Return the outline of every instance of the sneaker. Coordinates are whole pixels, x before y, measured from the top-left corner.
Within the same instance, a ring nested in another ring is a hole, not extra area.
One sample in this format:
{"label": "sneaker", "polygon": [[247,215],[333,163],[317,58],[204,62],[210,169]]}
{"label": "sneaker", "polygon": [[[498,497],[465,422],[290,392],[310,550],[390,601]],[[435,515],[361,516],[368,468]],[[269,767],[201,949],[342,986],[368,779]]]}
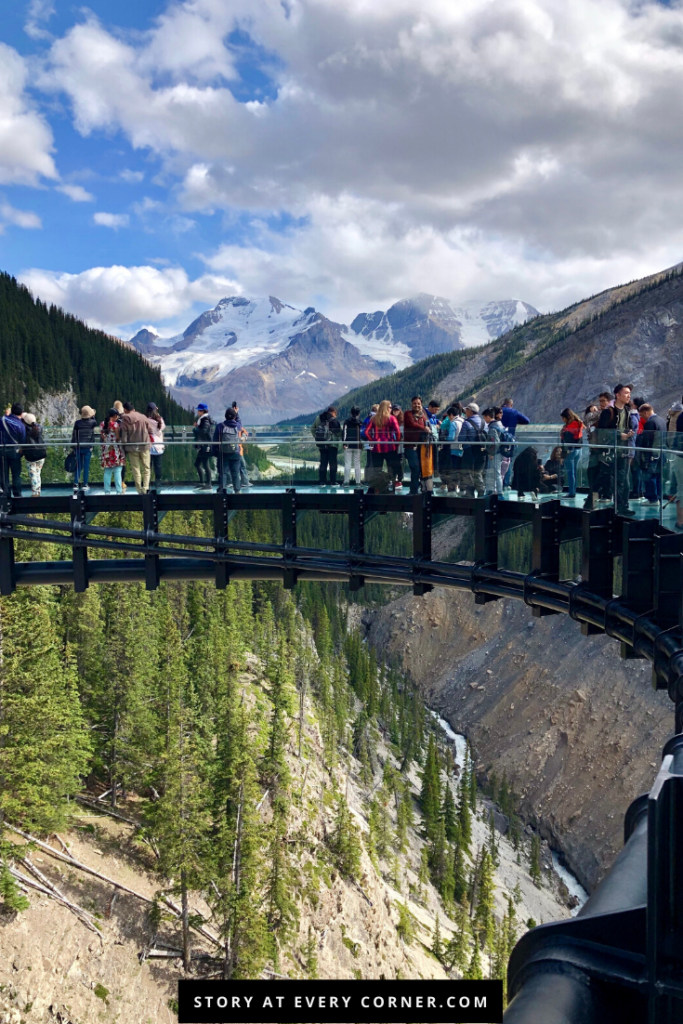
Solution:
{"label": "sneaker", "polygon": [[631,518],[636,516],[636,512],[629,509],[623,510],[617,510],[617,515],[623,517],[627,517]]}
{"label": "sneaker", "polygon": [[395,490],[397,490],[402,489],[403,485],[402,482],[397,482],[395,485]]}
{"label": "sneaker", "polygon": [[673,526],[674,531],[675,531],[679,533],[683,533],[683,524],[677,523]]}
{"label": "sneaker", "polygon": [[90,490],[90,486],[88,485],[84,485],[82,489],[85,492],[89,492]]}

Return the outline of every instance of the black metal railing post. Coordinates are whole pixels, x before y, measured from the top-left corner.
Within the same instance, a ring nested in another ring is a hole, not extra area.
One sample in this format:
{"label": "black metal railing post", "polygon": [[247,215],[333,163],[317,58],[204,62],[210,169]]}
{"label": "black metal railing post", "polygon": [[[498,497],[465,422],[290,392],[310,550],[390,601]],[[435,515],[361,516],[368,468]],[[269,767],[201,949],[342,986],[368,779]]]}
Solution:
{"label": "black metal railing post", "polygon": [[[356,488],[350,496],[349,515],[349,543],[351,555],[351,566],[355,565],[353,556],[363,555],[365,551],[365,495],[362,488]],[[349,591],[356,592],[363,587],[365,579],[363,575],[354,573],[349,577]]]}
{"label": "black metal railing post", "polygon": [[295,550],[297,545],[297,522],[296,489],[288,488],[282,496],[282,540],[285,551],[284,556],[286,567],[284,572],[283,583],[285,589],[293,589],[297,580],[297,573],[294,567],[296,556]]}
{"label": "black metal railing post", "polygon": [[[432,492],[424,492],[413,496],[412,503],[413,525],[413,557],[417,562],[432,561]],[[431,584],[417,581],[413,585],[413,592],[415,596],[422,596],[434,588]]]}
{"label": "black metal railing post", "polygon": [[[223,487],[214,497],[213,516],[213,530],[216,541],[215,551],[219,554],[223,554],[226,548],[226,543],[228,539],[229,519],[228,496]],[[216,562],[215,573],[215,583],[216,589],[225,589],[229,582],[229,573],[227,563],[224,559]]]}
{"label": "black metal railing post", "polygon": [[154,536],[158,533],[159,522],[158,511],[158,495],[155,489],[151,488],[142,496],[143,510],[143,525],[146,543],[145,564],[145,585],[147,590],[152,591],[158,588],[160,580],[160,556],[156,553],[150,553],[150,549],[157,550],[159,545]]}
{"label": "black metal railing post", "polygon": [[88,554],[86,540],[75,527],[86,524],[87,512],[86,495],[80,486],[70,500],[70,513],[72,532],[72,554],[74,585],[75,593],[85,592],[89,585],[88,572]]}

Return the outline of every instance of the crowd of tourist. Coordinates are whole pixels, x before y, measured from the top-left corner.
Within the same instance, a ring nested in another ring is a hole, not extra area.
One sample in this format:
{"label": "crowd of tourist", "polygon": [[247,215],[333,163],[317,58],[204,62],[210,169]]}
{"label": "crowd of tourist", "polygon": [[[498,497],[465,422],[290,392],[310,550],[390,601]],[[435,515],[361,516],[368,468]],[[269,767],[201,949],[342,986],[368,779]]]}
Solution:
{"label": "crowd of tourist", "polygon": [[[421,490],[471,497],[515,492],[519,498],[555,492],[576,499],[579,464],[583,465],[588,486],[584,509],[614,502],[619,515],[636,515],[629,503],[640,501],[658,506],[669,501],[677,502],[677,530],[683,533],[683,401],[674,404],[664,419],[648,401],[632,395],[629,385],[619,384],[610,392],[603,392],[579,414],[567,406],[559,414],[559,440],[544,463],[535,445],[516,438],[517,427],[531,423],[528,417],[514,407],[512,397],[482,410],[476,402],[448,404],[444,409],[434,398],[424,407],[421,396],[414,396],[407,410],[385,399],[363,416],[358,406],[341,422],[333,405],[316,417],[310,429],[319,454],[318,485],[338,485],[338,455],[343,454],[343,486],[366,484],[369,490],[402,492],[407,468],[409,493],[416,494]],[[101,465],[104,491],[122,494],[125,488],[124,472],[129,471],[138,494],[148,492],[153,471],[155,484],[162,482],[165,423],[154,401],[141,413],[130,403],[117,401],[99,423],[94,409],[85,404],[74,424],[63,470],[73,475],[74,487],[89,490],[91,460],[96,446]],[[236,493],[249,485],[243,444],[248,434],[241,421],[237,402],[233,402],[221,422],[214,422],[205,403],[198,404],[192,429],[199,490],[212,490],[214,480]],[[41,472],[48,454],[43,429],[35,415],[16,402],[2,416],[2,490],[20,497],[22,458],[26,463],[33,497],[41,494]]]}
{"label": "crowd of tourist", "polygon": [[336,485],[338,452],[344,451],[344,486],[350,486],[352,469],[355,484],[361,484],[361,451],[366,450],[365,483],[370,491],[401,491],[404,485],[404,463],[410,474],[409,493],[425,490],[471,497],[516,492],[519,498],[556,492],[570,499],[576,499],[579,464],[584,463],[589,490],[583,506],[588,510],[613,501],[619,514],[632,518],[631,500],[660,506],[663,501],[677,501],[677,530],[683,533],[683,457],[668,456],[668,452],[683,451],[683,401],[674,404],[663,419],[645,399],[632,396],[629,385],[618,384],[612,392],[602,392],[595,403],[590,403],[581,416],[568,406],[560,411],[559,441],[544,463],[534,445],[521,443],[516,438],[517,427],[530,424],[529,418],[514,407],[512,397],[480,411],[478,403],[452,403],[444,409],[433,399],[424,407],[422,398],[416,395],[406,411],[386,400],[379,403],[363,418],[359,407],[351,408],[349,417],[341,422],[333,405],[317,417],[310,429],[319,451],[319,485]]}

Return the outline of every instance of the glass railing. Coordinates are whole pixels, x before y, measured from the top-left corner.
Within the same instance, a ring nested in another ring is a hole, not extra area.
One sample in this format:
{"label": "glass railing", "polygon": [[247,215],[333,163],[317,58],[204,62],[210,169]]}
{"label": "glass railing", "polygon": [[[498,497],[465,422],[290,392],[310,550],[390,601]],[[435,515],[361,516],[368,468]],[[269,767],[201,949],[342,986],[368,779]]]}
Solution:
{"label": "glass railing", "polygon": [[471,441],[393,441],[347,445],[335,439],[317,443],[309,433],[249,432],[238,450],[194,439],[189,427],[180,432],[167,430],[162,444],[133,445],[103,444],[98,431],[92,444],[74,444],[46,430],[44,445],[0,444],[0,485],[5,494],[23,495],[68,492],[85,485],[93,492],[123,492],[126,488],[193,489],[215,490],[222,485],[229,491],[265,487],[335,488],[362,487],[371,492],[404,494],[428,489],[437,495],[476,497],[495,492],[506,501],[543,501],[557,499],[580,508],[616,507],[621,514],[658,519],[672,529],[677,522],[683,530],[683,434],[647,431],[627,440],[613,431],[599,431],[577,444],[561,443],[560,430],[544,426],[519,429],[513,443],[488,438]]}

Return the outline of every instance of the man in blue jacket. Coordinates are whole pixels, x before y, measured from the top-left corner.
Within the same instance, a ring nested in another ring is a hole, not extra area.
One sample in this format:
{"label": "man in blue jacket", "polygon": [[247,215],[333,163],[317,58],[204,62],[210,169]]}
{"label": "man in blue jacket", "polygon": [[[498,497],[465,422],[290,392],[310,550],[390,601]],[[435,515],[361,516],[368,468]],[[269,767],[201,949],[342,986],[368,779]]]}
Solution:
{"label": "man in blue jacket", "polygon": [[[526,425],[530,424],[530,419],[513,407],[513,401],[511,397],[507,397],[503,400],[502,407],[502,426],[514,436],[518,425]],[[505,476],[504,483],[505,488],[509,488],[511,484],[513,468],[513,459],[511,459],[510,464]]]}
{"label": "man in blue jacket", "polygon": [[11,407],[10,414],[3,416],[0,431],[0,455],[2,463],[2,488],[5,494],[9,494],[11,476],[11,492],[14,497],[21,497],[21,449],[19,445],[27,443],[26,426],[21,418],[24,411],[23,406],[19,403],[14,403]]}

